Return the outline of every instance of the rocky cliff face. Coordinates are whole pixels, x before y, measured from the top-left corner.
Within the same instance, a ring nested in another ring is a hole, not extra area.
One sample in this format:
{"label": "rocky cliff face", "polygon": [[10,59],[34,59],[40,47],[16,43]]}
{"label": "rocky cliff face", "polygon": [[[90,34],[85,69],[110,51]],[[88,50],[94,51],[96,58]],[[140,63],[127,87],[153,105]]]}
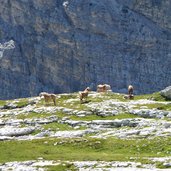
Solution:
{"label": "rocky cliff face", "polygon": [[5,51],[2,59],[0,59],[0,99],[30,96],[36,95],[41,91],[45,91],[57,93],[78,91],[88,86],[95,88],[98,83],[109,83],[114,91],[119,92],[125,92],[128,84],[133,84],[136,89],[137,93],[148,93],[159,90],[171,84],[171,72],[170,68],[171,60],[171,2],[168,0],[158,1],[160,0],[145,0],[141,1],[133,0],[70,0],[66,1],[62,0],[0,0],[0,37],[1,43],[10,40],[14,40],[16,48],[12,50]]}

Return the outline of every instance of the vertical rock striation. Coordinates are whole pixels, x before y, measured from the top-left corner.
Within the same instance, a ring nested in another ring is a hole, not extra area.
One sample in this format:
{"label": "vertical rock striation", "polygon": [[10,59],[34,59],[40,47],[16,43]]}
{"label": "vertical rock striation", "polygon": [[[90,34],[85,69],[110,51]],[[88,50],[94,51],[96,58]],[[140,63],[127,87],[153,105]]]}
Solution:
{"label": "vertical rock striation", "polygon": [[0,61],[0,99],[4,99],[37,95],[41,91],[46,91],[56,93],[77,91],[91,85],[93,89],[98,83],[109,83],[114,91],[119,92],[125,92],[128,84],[134,85],[137,93],[149,93],[162,89],[171,84],[171,2],[168,0],[158,1],[160,0],[144,0],[140,1],[134,0],[65,0],[4,0],[0,0],[0,39],[2,43],[11,39],[15,41],[16,49],[5,51],[3,57]]}

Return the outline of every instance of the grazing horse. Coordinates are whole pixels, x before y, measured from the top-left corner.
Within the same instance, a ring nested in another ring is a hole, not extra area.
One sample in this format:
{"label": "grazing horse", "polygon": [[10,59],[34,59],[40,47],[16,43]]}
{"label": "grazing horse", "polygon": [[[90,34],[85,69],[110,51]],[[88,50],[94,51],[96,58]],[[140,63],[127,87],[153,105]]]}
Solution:
{"label": "grazing horse", "polygon": [[56,104],[56,95],[54,94],[50,94],[45,92],[41,92],[39,95],[39,97],[44,97],[45,102],[48,103],[51,99],[54,103],[55,106]]}
{"label": "grazing horse", "polygon": [[129,85],[128,88],[128,95],[133,95],[133,89],[134,89],[132,85]]}
{"label": "grazing horse", "polygon": [[111,91],[111,86],[107,84],[102,84],[104,85],[98,85],[97,88],[97,92],[104,92]]}
{"label": "grazing horse", "polygon": [[128,88],[128,95],[126,95],[125,94],[124,99],[134,99],[133,91],[134,89],[132,85],[129,85]]}
{"label": "grazing horse", "polygon": [[83,100],[83,99],[87,99],[89,91],[90,92],[91,91],[89,87],[88,86],[85,90],[79,93],[80,102],[84,101]]}

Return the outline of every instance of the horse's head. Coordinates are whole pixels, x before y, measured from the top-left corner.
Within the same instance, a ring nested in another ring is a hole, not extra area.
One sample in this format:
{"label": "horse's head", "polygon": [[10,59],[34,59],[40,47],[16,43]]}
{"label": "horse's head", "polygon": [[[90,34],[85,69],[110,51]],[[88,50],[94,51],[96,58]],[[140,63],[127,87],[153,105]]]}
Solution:
{"label": "horse's head", "polygon": [[42,97],[42,93],[39,93],[39,97]]}
{"label": "horse's head", "polygon": [[45,92],[41,92],[39,95],[39,97],[41,97],[45,95],[46,93]]}
{"label": "horse's head", "polygon": [[89,92],[90,91],[91,91],[90,87],[87,87],[85,90]]}

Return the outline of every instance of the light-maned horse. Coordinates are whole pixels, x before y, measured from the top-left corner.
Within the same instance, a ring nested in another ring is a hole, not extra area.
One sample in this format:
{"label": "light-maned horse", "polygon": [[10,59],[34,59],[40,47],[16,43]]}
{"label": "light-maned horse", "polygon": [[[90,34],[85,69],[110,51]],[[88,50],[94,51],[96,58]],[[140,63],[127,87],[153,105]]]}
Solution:
{"label": "light-maned horse", "polygon": [[41,92],[39,95],[39,97],[44,97],[45,103],[48,103],[52,100],[55,106],[56,104],[56,95],[54,94],[50,94],[45,92]]}
{"label": "light-maned horse", "polygon": [[126,95],[125,94],[124,99],[134,99],[134,94],[133,93],[134,87],[131,85],[129,85],[128,88],[128,95]]}
{"label": "light-maned horse", "polygon": [[129,85],[128,88],[128,95],[133,95],[133,91],[134,89],[132,85]]}
{"label": "light-maned horse", "polygon": [[100,84],[98,85],[97,86],[97,92],[104,92],[111,91],[111,86],[107,84],[101,84],[103,85]]}

